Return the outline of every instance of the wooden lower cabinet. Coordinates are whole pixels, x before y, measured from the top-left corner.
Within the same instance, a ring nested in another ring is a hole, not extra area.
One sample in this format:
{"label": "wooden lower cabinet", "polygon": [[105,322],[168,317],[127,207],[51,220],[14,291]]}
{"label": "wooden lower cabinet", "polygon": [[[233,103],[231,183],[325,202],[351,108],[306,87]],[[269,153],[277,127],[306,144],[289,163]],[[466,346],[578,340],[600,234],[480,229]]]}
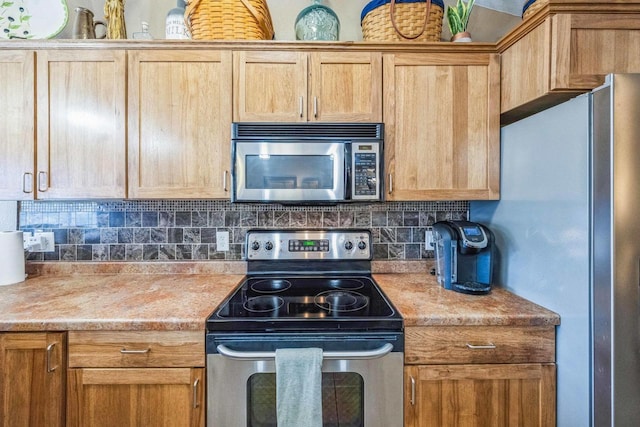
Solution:
{"label": "wooden lower cabinet", "polygon": [[533,326],[410,326],[405,328],[405,427],[554,427],[556,422],[556,392],[555,329],[553,325]]}
{"label": "wooden lower cabinet", "polygon": [[173,426],[196,427],[205,425],[205,411],[204,388],[205,368],[127,368],[119,369],[109,368],[103,369],[81,368],[69,370],[68,412],[67,427],[77,427],[88,426],[97,427]]}
{"label": "wooden lower cabinet", "polygon": [[67,427],[139,427],[144,426],[205,427],[205,364],[204,331],[69,331],[69,364],[67,406]]}
{"label": "wooden lower cabinet", "polygon": [[484,427],[509,427],[513,426],[524,427],[530,426],[547,427],[555,426],[555,364],[498,364],[494,365],[423,365],[409,366],[405,368],[405,427]]}
{"label": "wooden lower cabinet", "polygon": [[39,426],[56,427],[65,425],[66,337],[65,333],[27,332],[23,333],[0,333],[0,426],[4,427]]}

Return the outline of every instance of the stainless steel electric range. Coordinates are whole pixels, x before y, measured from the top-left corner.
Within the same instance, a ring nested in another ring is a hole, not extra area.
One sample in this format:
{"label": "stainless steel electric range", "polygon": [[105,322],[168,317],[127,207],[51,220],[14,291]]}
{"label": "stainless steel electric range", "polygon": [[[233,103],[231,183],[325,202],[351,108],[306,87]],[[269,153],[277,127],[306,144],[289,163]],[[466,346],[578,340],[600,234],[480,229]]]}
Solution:
{"label": "stainless steel electric range", "polygon": [[275,350],[281,348],[320,347],[323,351],[322,379],[323,397],[323,425],[327,427],[401,427],[403,423],[403,362],[404,342],[402,318],[371,276],[372,240],[369,230],[251,230],[246,237],[247,276],[235,290],[212,314],[207,322],[207,334],[208,426],[213,427],[273,427],[277,426],[275,400]]}

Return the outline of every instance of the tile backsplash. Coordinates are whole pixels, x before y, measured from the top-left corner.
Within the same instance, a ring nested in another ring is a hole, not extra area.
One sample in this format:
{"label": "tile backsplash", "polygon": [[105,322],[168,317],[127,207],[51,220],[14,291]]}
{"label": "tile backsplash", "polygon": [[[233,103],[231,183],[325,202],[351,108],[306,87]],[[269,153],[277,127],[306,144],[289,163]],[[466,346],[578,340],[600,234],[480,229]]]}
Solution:
{"label": "tile backsplash", "polygon": [[[129,201],[107,202],[51,202],[45,201],[23,202],[19,203],[19,229],[26,232],[37,230],[54,231],[56,251],[45,253],[30,253],[28,259],[40,261],[142,261],[243,260],[243,247],[246,231],[252,228],[360,228],[369,229],[374,237],[374,260],[415,260],[433,257],[433,251],[424,249],[425,228],[442,219],[468,219],[468,202],[397,202],[328,206],[286,206],[267,204],[232,204],[227,201]],[[216,236],[217,231],[228,231],[230,240],[229,251],[217,251]]]}

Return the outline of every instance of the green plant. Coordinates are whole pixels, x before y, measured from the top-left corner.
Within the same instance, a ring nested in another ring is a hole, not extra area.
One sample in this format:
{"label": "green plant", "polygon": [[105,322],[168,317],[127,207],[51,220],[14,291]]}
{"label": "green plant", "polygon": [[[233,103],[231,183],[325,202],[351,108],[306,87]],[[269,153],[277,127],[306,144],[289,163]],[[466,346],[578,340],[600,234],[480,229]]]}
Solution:
{"label": "green plant", "polygon": [[457,4],[455,7],[447,6],[447,18],[450,31],[452,35],[466,31],[469,19],[475,0],[470,0],[466,3],[462,0],[457,0]]}

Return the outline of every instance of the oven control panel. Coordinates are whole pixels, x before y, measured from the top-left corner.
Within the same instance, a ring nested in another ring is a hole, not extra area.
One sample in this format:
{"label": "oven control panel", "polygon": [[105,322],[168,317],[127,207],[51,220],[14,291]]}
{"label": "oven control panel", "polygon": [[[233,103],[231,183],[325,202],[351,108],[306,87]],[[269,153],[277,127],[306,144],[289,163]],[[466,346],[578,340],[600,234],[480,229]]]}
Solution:
{"label": "oven control panel", "polygon": [[246,240],[246,252],[248,260],[371,260],[372,254],[371,233],[367,230],[281,230],[277,231],[265,230],[252,230],[247,233]]}

